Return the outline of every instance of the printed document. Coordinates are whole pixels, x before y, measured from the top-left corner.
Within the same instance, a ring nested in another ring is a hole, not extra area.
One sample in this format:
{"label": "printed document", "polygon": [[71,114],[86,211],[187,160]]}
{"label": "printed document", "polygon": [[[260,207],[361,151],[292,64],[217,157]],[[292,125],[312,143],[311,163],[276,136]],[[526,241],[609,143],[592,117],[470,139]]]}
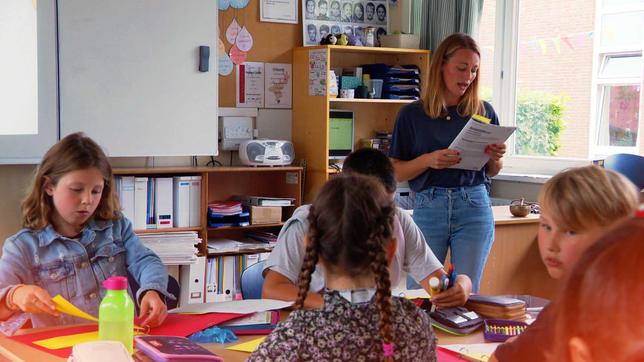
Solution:
{"label": "printed document", "polygon": [[460,163],[450,166],[450,168],[478,171],[488,162],[489,157],[485,152],[486,146],[490,144],[499,144],[504,143],[515,130],[516,127],[501,126],[481,123],[471,118],[448,148],[459,151],[462,159]]}

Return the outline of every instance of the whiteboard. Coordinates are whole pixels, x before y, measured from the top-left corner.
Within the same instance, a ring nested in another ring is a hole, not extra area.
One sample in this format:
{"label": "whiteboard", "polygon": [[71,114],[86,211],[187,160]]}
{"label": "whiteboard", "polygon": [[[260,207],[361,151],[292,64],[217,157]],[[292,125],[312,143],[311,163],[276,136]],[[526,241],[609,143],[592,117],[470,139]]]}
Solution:
{"label": "whiteboard", "polygon": [[[60,121],[61,136],[82,130],[98,142],[111,157],[134,156],[162,156],[217,155],[217,34],[217,2],[210,0],[67,0],[58,2]],[[209,72],[199,72],[199,46],[210,46]]]}
{"label": "whiteboard", "polygon": [[0,6],[0,47],[3,51],[2,68],[0,74],[0,122],[4,124],[0,133],[0,164],[22,164],[39,163],[45,152],[56,142],[58,134],[58,122],[56,70],[56,41],[55,2],[45,1],[39,2],[36,10],[34,2],[18,0],[1,0]]}

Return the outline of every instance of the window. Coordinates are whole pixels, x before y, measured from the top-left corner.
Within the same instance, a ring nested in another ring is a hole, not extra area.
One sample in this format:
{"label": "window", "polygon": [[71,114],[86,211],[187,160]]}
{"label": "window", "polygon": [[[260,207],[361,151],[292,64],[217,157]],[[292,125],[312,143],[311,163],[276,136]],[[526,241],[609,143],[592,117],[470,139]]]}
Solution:
{"label": "window", "polygon": [[[482,54],[481,84],[482,98],[491,100],[503,124],[516,126],[517,130],[509,143],[504,172],[553,174],[566,167],[587,164],[590,159],[602,158],[609,154],[623,152],[642,154],[642,92],[642,49],[644,42],[644,0],[579,0],[562,2],[558,0],[485,0],[478,38]],[[484,69],[493,59],[493,70]],[[483,25],[487,23],[493,22],[493,27]],[[492,57],[486,58],[491,49]]]}
{"label": "window", "polygon": [[593,155],[600,156],[616,153],[629,153],[642,154],[641,100],[644,64],[642,60],[642,52],[644,45],[644,0],[604,0],[597,3],[596,28],[600,36],[596,44],[594,54],[597,64],[594,81],[595,98],[594,117],[592,125],[592,141],[590,145]]}

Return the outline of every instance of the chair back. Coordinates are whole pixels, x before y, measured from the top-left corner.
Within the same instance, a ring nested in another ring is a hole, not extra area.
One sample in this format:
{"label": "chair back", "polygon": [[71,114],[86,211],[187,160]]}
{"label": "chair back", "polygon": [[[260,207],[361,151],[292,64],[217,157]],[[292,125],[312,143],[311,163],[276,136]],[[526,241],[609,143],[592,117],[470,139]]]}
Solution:
{"label": "chair back", "polygon": [[644,157],[632,154],[615,154],[607,157],[604,161],[604,168],[621,173],[623,175],[636,185],[639,191],[640,190],[644,189]]}
{"label": "chair back", "polygon": [[264,280],[262,273],[264,268],[265,261],[260,261],[243,270],[241,274],[240,281],[240,285],[243,299],[262,299],[262,291]]}
{"label": "chair back", "polygon": [[[172,276],[168,274],[167,291],[177,299],[172,299],[165,297],[164,298],[168,310],[176,308],[178,304],[180,296],[180,286],[177,280]],[[131,291],[133,297],[136,297],[136,294],[140,286],[136,279],[128,272],[127,274],[128,282],[128,287]],[[137,316],[139,313],[139,307],[138,303],[134,303]]]}

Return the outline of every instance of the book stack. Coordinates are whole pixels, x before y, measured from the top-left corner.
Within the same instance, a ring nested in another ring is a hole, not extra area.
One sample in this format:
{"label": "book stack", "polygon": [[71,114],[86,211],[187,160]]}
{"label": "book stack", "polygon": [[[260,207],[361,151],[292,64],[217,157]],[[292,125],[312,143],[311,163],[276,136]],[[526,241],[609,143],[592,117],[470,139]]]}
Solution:
{"label": "book stack", "polygon": [[153,233],[138,235],[144,246],[150,249],[161,258],[162,262],[167,265],[183,265],[196,263],[198,250],[194,244],[199,244],[201,240],[196,232],[169,232],[167,233]]}
{"label": "book stack", "polygon": [[215,227],[238,226],[247,226],[250,224],[249,219],[250,213],[243,208],[241,202],[237,201],[216,201],[208,205],[208,227],[217,228]]}

